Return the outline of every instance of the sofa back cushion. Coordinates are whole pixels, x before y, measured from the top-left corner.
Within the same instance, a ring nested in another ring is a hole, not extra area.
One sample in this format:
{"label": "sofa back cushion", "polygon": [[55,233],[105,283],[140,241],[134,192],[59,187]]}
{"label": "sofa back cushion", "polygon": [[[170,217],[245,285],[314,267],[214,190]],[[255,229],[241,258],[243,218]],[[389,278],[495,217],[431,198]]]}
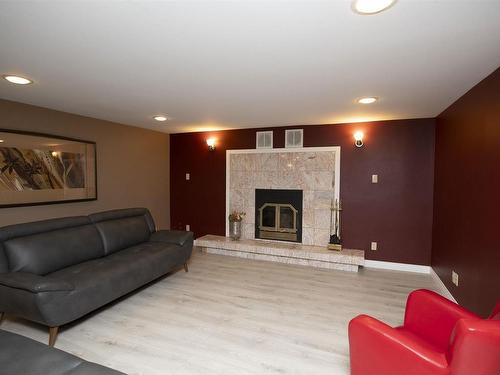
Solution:
{"label": "sofa back cushion", "polygon": [[88,217],[69,217],[22,224],[0,228],[0,238],[8,263],[10,272],[28,272],[40,275],[44,275],[78,263],[104,256],[104,247],[99,233]]}
{"label": "sofa back cushion", "polygon": [[0,273],[3,273],[8,272],[8,263],[6,255],[2,244],[0,242]]}
{"label": "sofa back cushion", "polygon": [[155,229],[154,222],[148,210],[144,208],[131,208],[127,209],[114,210],[97,213],[89,216],[92,221],[96,226],[102,238],[104,245],[105,254],[108,255],[113,253],[149,240],[151,234]]}

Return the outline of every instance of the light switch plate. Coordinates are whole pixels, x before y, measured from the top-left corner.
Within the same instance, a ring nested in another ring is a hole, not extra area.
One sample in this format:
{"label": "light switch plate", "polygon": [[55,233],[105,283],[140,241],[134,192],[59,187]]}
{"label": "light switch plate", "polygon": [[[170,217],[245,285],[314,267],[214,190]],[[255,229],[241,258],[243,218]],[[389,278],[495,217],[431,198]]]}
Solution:
{"label": "light switch plate", "polygon": [[378,246],[377,242],[371,242],[371,250],[376,251]]}
{"label": "light switch plate", "polygon": [[190,180],[190,173],[186,173],[185,178],[186,180]]}
{"label": "light switch plate", "polygon": [[452,271],[452,283],[456,285],[457,287],[459,284],[459,275],[454,271]]}
{"label": "light switch plate", "polygon": [[190,225],[188,224],[186,224],[186,231],[190,231]]}
{"label": "light switch plate", "polygon": [[378,183],[378,176],[377,174],[373,174],[372,177],[372,183]]}

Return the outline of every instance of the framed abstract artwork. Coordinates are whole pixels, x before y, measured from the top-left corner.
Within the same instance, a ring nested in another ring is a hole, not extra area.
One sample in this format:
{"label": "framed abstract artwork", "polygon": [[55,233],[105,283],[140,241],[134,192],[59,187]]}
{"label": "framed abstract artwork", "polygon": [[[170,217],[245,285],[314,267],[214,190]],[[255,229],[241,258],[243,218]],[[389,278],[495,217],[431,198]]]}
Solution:
{"label": "framed abstract artwork", "polygon": [[0,129],[0,208],[95,200],[97,199],[96,149],[95,142],[51,135],[13,130]]}

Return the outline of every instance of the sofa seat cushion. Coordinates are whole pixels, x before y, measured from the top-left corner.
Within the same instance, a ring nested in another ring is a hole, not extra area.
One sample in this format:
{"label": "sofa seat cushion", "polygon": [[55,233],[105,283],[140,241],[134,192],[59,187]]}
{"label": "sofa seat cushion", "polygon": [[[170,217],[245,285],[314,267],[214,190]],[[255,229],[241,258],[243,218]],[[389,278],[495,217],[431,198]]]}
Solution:
{"label": "sofa seat cushion", "polygon": [[28,338],[12,333],[6,331],[0,330],[0,374],[39,375],[39,374],[62,375],[117,375],[122,373],[81,359],[70,354],[43,344]]}
{"label": "sofa seat cushion", "polygon": [[47,276],[40,276],[35,274],[20,272],[14,272],[10,273],[6,273],[0,274],[0,285],[12,288],[20,289],[34,293],[60,291],[70,291],[74,290],[74,286],[70,283],[64,280],[57,279]]}
{"label": "sofa seat cushion", "polygon": [[58,325],[64,324],[79,317],[124,295],[182,265],[186,259],[186,250],[178,246],[161,243],[146,242],[102,258],[86,262],[52,273],[50,277],[64,280],[74,285],[75,290],[61,297],[61,301],[51,298],[49,302],[41,307],[46,315],[54,317],[52,323]]}

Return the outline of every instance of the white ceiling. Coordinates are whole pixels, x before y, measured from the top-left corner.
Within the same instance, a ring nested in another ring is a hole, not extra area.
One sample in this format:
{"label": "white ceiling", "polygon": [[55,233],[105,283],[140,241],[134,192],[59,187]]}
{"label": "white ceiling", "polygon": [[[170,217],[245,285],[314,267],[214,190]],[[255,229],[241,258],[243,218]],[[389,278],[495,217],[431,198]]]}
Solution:
{"label": "white ceiling", "polygon": [[[462,0],[402,0],[385,12],[370,17],[352,13],[349,0],[311,1],[180,1],[176,2],[158,1],[16,1],[0,1],[0,74],[15,73],[32,78],[36,84],[23,87],[0,81],[0,97],[74,113],[169,132],[174,132],[299,124],[315,124],[384,119],[434,117],[459,97],[500,65],[500,1]],[[381,101],[370,106],[358,105],[354,99],[369,95],[379,96]],[[172,119],[164,124],[151,120],[152,115],[167,113]]]}

